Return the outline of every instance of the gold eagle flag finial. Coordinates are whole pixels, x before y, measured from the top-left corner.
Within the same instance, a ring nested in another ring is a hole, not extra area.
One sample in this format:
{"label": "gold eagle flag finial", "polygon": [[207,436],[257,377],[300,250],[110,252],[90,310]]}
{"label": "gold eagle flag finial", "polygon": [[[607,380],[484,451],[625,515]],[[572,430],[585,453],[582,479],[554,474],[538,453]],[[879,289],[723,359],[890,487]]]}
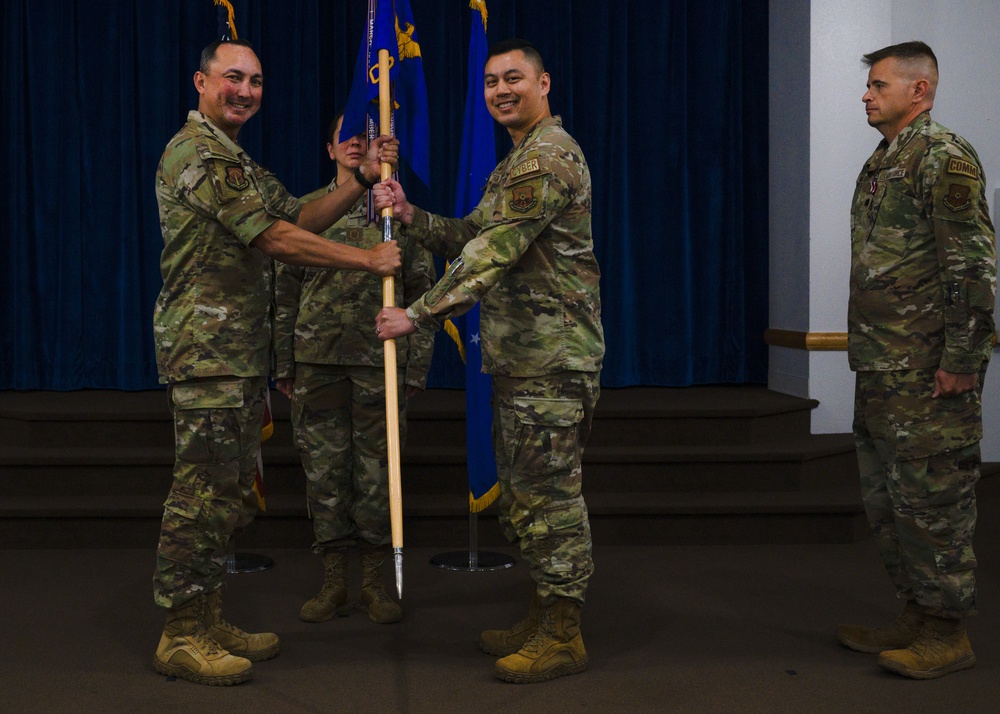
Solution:
{"label": "gold eagle flag finial", "polygon": [[488,14],[485,0],[470,0],[469,7],[474,10],[480,12],[483,21],[484,31],[486,27]]}

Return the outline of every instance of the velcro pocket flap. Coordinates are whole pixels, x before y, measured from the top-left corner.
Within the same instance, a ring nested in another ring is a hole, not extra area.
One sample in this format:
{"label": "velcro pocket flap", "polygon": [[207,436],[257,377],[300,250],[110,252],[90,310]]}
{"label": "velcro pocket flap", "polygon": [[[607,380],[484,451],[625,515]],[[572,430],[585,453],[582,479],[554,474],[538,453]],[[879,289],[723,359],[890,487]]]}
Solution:
{"label": "velcro pocket flap", "polygon": [[171,397],[176,407],[181,410],[192,409],[237,408],[244,406],[243,391],[241,381],[237,379],[230,380],[217,380],[188,384],[175,384],[171,389]]}
{"label": "velcro pocket flap", "polygon": [[522,397],[514,399],[514,410],[520,421],[524,423],[558,427],[567,427],[577,425],[583,418],[583,409],[581,400]]}

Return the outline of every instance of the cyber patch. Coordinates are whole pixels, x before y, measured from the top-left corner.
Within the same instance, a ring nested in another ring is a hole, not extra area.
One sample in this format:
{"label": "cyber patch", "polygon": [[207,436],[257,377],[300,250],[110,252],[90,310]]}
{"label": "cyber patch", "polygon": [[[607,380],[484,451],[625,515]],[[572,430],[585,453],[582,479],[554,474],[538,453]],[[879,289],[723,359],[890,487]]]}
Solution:
{"label": "cyber patch", "polygon": [[522,162],[510,170],[510,180],[520,179],[540,172],[540,165],[537,157],[532,157]]}
{"label": "cyber patch", "polygon": [[508,205],[514,210],[521,212],[526,212],[538,203],[534,196],[534,186],[520,186],[511,188],[511,198]]}
{"label": "cyber patch", "polygon": [[946,169],[947,173],[965,176],[978,181],[978,167],[971,162],[958,158],[951,157],[948,161]]}
{"label": "cyber patch", "polygon": [[232,188],[241,191],[245,189],[249,186],[249,182],[244,173],[243,167],[234,165],[225,167],[226,175],[226,184]]}
{"label": "cyber patch", "polygon": [[943,204],[953,211],[960,211],[968,208],[971,204],[970,196],[971,190],[969,186],[958,184],[950,184],[948,193],[944,199]]}

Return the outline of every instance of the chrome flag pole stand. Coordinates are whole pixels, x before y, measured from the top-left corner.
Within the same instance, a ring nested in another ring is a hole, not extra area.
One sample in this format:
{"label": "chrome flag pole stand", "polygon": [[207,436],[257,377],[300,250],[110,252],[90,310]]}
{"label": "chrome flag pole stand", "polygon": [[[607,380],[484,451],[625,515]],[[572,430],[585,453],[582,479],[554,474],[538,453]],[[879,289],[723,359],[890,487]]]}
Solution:
{"label": "chrome flag pole stand", "polygon": [[502,553],[490,552],[479,552],[478,547],[478,513],[469,511],[469,552],[458,551],[443,553],[432,557],[430,561],[432,565],[445,569],[458,571],[475,572],[500,570],[513,567],[515,562],[513,558]]}
{"label": "chrome flag pole stand", "polygon": [[235,546],[235,536],[230,541],[229,550],[226,563],[226,573],[243,573],[263,571],[269,569],[274,566],[274,561],[269,557],[261,554],[237,552]]}

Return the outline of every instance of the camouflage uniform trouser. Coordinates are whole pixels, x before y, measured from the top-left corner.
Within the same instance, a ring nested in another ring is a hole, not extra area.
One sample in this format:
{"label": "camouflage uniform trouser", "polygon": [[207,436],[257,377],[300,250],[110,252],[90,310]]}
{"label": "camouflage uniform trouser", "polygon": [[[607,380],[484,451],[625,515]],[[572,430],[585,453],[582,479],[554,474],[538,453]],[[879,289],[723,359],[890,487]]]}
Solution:
{"label": "camouflage uniform trouser", "polygon": [[540,597],[564,596],[583,604],[588,581],[593,571],[591,534],[587,508],[582,493],[582,457],[592,424],[593,411],[599,396],[599,373],[563,372],[558,374],[524,378],[493,376],[493,428],[499,487],[499,519],[508,539],[519,548],[529,566]]}
{"label": "camouflage uniform trouser", "polygon": [[[353,546],[362,542],[374,545],[388,545],[391,541],[388,483],[384,370],[378,367],[325,365],[297,363],[294,387],[292,417],[296,441],[307,478],[307,497],[314,530],[313,552],[322,553],[325,549]],[[406,439],[406,413],[401,378],[399,382],[399,419],[401,448]]]}
{"label": "camouflage uniform trouser", "polygon": [[267,386],[266,378],[215,377],[196,379],[172,384],[168,391],[175,431],[175,461],[172,486],[165,503],[154,580],[154,600],[162,607],[177,607],[202,592],[212,592],[221,586],[231,537],[236,530],[250,524],[257,512],[257,499],[252,489],[260,445]]}
{"label": "camouflage uniform trouser", "polygon": [[981,392],[985,369],[981,373],[978,389],[952,398],[931,399],[936,368],[886,372],[857,372],[854,428],[864,505],[885,566],[901,598],[915,601],[930,613],[946,617],[964,617],[975,614],[975,559],[972,543],[976,520],[975,487],[980,475]]}

